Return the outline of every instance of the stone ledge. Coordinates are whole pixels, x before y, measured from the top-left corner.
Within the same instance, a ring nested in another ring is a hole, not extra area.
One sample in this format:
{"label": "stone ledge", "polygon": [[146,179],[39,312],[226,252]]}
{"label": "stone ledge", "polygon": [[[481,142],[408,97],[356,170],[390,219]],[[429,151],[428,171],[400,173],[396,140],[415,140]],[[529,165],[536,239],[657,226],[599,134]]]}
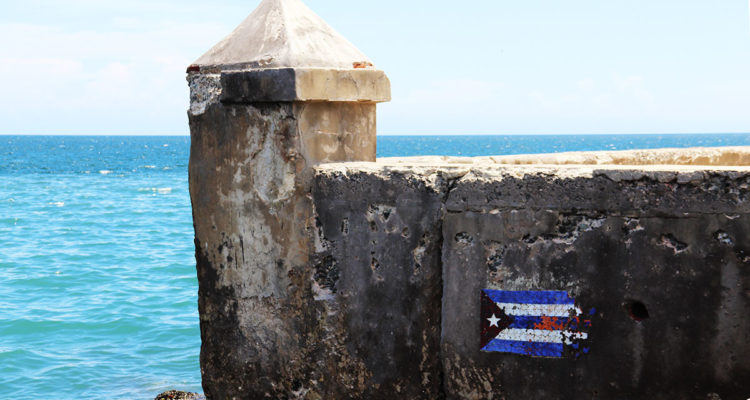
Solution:
{"label": "stone ledge", "polygon": [[352,102],[369,102],[374,103],[391,101],[390,83],[384,72],[379,70],[357,69],[347,70],[307,68],[280,68],[225,72],[221,74],[222,97],[221,101],[227,103],[276,102],[309,101]]}
{"label": "stone ledge", "polygon": [[[567,210],[586,209],[622,215],[661,216],[683,216],[689,213],[714,214],[739,214],[750,213],[750,167],[719,165],[671,165],[545,164],[531,165],[501,164],[516,159],[530,159],[538,156],[488,157],[466,158],[442,157],[386,158],[373,163],[340,163],[322,164],[315,168],[318,175],[343,176],[365,175],[387,180],[396,175],[414,179],[425,179],[437,186],[447,181],[452,188],[445,207],[450,212],[464,212],[491,213],[504,210],[553,208]],[[720,161],[729,153],[735,160],[750,154],[750,148],[735,148],[640,151],[629,152],[633,154],[643,153],[652,160],[666,160],[655,156],[667,154],[677,161],[693,160],[689,154],[713,154],[713,160]],[[580,153],[589,160],[625,159],[624,152]],[[539,155],[541,159],[564,161],[575,159],[569,154],[555,155]]]}
{"label": "stone ledge", "polygon": [[687,182],[700,179],[701,173],[708,172],[730,176],[750,174],[750,146],[734,147],[639,150],[600,152],[575,152],[551,154],[469,157],[429,156],[380,158],[375,162],[356,162],[323,164],[316,167],[320,171],[357,171],[372,172],[383,171],[419,174],[431,171],[439,171],[447,176],[463,176],[472,172],[476,179],[493,179],[500,176],[514,176],[519,177],[538,174],[553,175],[561,178],[590,177],[597,175],[605,175],[614,180],[637,180],[647,176],[662,182],[674,181]]}
{"label": "stone ledge", "polygon": [[499,156],[465,157],[431,156],[382,158],[377,160],[385,165],[397,164],[402,165],[465,165],[480,166],[503,165],[552,165],[556,166],[579,165],[633,166],[640,168],[647,166],[725,166],[734,168],[746,166],[750,166],[750,146],[734,146],[732,147],[711,147],[677,148],[613,151],[574,152]]}

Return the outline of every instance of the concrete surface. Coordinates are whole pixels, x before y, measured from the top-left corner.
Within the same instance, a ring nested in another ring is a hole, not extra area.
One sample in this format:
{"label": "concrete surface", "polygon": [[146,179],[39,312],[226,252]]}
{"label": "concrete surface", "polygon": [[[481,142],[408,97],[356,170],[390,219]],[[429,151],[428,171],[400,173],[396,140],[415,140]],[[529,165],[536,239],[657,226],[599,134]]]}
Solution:
{"label": "concrete surface", "polygon": [[299,0],[263,0],[255,11],[251,14],[229,35],[192,64],[201,67],[203,72],[266,68],[319,68],[336,69],[373,68],[371,60]]}
{"label": "concrete surface", "polygon": [[[442,394],[450,399],[535,398],[669,399],[744,398],[750,390],[750,326],[745,317],[750,314],[750,246],[744,238],[750,227],[749,209],[750,169],[744,167],[666,166],[636,167],[612,166],[594,170],[587,166],[500,166],[476,160],[454,159],[450,162],[419,158],[386,160],[375,163],[346,163],[318,165],[313,193],[318,209],[352,209],[355,202],[358,214],[316,213],[323,226],[337,227],[345,217],[349,227],[346,243],[360,243],[354,248],[343,243],[341,235],[332,230],[325,254],[347,254],[346,258],[337,255],[337,275],[342,281],[367,270],[366,260],[375,254],[389,254],[386,263],[378,259],[378,269],[394,268],[404,274],[399,280],[387,279],[385,283],[401,288],[419,256],[440,254],[441,275],[433,277],[442,284],[441,317],[441,351],[430,356],[441,360]],[[525,290],[564,290],[574,297],[578,307],[593,311],[585,353],[569,349],[566,357],[555,359],[479,351],[479,294],[482,289]],[[380,224],[366,226],[375,210],[390,210],[387,232],[410,231],[414,225],[406,223],[391,194],[404,192],[395,188],[381,189],[387,183],[429,181],[443,200],[440,220],[430,222],[440,230],[424,233],[442,244],[441,248],[423,252],[403,237],[400,244],[370,240]],[[415,294],[405,289],[386,296],[368,297],[369,306],[386,315],[410,315],[411,324],[402,321],[402,332],[421,320],[403,307]],[[349,325],[347,334],[362,345],[378,347],[376,342],[359,339],[369,329]],[[367,291],[371,281],[359,282],[356,290]],[[332,295],[341,304],[353,299]],[[329,188],[335,188],[340,195],[329,198]],[[721,154],[721,148],[705,150]],[[368,188],[381,188],[380,195]]]}
{"label": "concrete surface", "polygon": [[226,72],[221,75],[222,93],[221,98],[223,102],[232,103],[289,101],[369,102],[373,103],[390,101],[390,82],[383,71],[375,70],[342,70],[320,69],[287,68],[283,69],[265,69],[234,72]]}
{"label": "concrete surface", "polygon": [[[334,367],[327,371],[327,386],[309,382],[323,398],[355,398],[368,399],[403,398],[440,398],[442,382],[439,363],[441,274],[440,250],[442,245],[439,234],[442,206],[447,189],[446,182],[439,175],[409,176],[392,176],[386,179],[367,174],[334,174],[316,174],[312,190],[318,227],[316,231],[314,260],[310,265],[314,272],[313,284],[316,300],[328,310],[326,321],[332,336],[316,346],[329,351],[318,354],[321,360],[337,359],[342,353],[358,363],[356,369]],[[357,385],[346,385],[356,373]]]}
{"label": "concrete surface", "polygon": [[746,147],[722,147],[718,148],[658,149],[592,152],[573,152],[539,155],[501,156],[491,158],[494,163],[501,164],[548,164],[552,165],[571,164],[604,165],[682,165],[729,166],[733,167],[750,165],[750,150]]}
{"label": "concrete surface", "polygon": [[[203,345],[204,385],[208,398],[387,398],[391,397],[469,399],[500,398],[598,398],[605,399],[742,398],[750,388],[750,328],[745,317],[750,314],[750,257],[748,248],[750,167],[702,166],[499,165],[486,159],[448,159],[424,158],[319,164],[307,176],[298,134],[302,114],[292,106],[224,105],[217,103],[192,118],[191,190],[195,213]],[[568,351],[566,358],[552,359],[479,351],[479,294],[482,289],[567,291],[581,309],[593,310],[586,353]],[[256,130],[272,125],[281,131]]]}
{"label": "concrete surface", "polygon": [[[199,284],[199,305],[202,341],[201,360],[204,390],[208,398],[256,398],[270,392],[274,398],[299,390],[303,377],[332,376],[309,361],[319,359],[312,354],[323,351],[317,343],[323,325],[322,305],[314,303],[312,272],[308,267],[314,247],[311,231],[316,227],[310,190],[311,166],[323,160],[375,159],[374,104],[320,102],[316,103],[278,103],[226,104],[215,102],[205,106],[203,112],[190,115],[191,134],[190,187],[196,237],[195,242]],[[324,354],[346,355],[340,350],[326,349]],[[355,367],[343,362],[335,367],[350,369]]]}

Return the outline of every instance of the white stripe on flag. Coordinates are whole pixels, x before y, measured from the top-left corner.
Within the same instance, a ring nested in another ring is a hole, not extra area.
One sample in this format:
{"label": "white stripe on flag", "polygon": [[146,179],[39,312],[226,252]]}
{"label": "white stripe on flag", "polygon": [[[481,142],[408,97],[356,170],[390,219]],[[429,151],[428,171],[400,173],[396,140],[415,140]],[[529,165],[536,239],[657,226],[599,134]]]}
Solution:
{"label": "white stripe on flag", "polygon": [[533,304],[511,303],[496,303],[498,307],[504,310],[506,314],[522,316],[538,316],[561,317],[570,317],[571,311],[574,311],[574,316],[582,314],[582,312],[579,308],[572,305],[560,304]]}
{"label": "white stripe on flag", "polygon": [[503,340],[530,342],[559,343],[571,344],[573,339],[587,339],[587,334],[580,332],[574,332],[555,330],[520,329],[519,329],[505,329],[499,333],[496,339]]}

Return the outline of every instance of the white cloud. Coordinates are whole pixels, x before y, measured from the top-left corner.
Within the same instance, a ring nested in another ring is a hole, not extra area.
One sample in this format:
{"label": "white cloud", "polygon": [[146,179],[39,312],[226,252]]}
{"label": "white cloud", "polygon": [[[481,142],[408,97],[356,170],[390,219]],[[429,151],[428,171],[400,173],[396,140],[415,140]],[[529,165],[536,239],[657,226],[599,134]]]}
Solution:
{"label": "white cloud", "polygon": [[476,105],[493,99],[497,97],[504,86],[502,82],[489,80],[465,79],[459,79],[443,80],[429,83],[429,86],[416,88],[405,95],[401,102],[411,104],[434,105],[448,103],[453,106],[460,105]]}
{"label": "white cloud", "polygon": [[[615,73],[610,79],[597,81],[591,78],[581,79],[571,85],[566,85],[563,81],[560,88],[542,88],[529,92],[527,96],[534,103],[538,105],[538,113],[553,118],[575,119],[580,118],[600,119],[605,118],[612,119],[651,115],[657,111],[654,95],[647,87],[642,76],[636,75],[623,75]],[[566,87],[570,87],[568,91],[564,91]]]}
{"label": "white cloud", "polygon": [[190,62],[211,46],[210,40],[228,30],[221,25],[161,23],[149,29],[135,32],[118,32],[68,31],[43,25],[13,24],[0,24],[0,36],[7,38],[23,38],[23,40],[8,40],[0,44],[0,73],[4,94],[0,99],[0,132],[8,133],[67,132],[89,132],[112,133],[176,131],[187,132],[184,117],[188,99],[185,71]]}
{"label": "white cloud", "polygon": [[672,88],[646,78],[641,74],[615,73],[594,78],[588,77],[572,77],[568,79],[555,79],[555,85],[544,82],[498,82],[474,80],[451,80],[425,84],[399,98],[395,89],[393,103],[382,105],[380,131],[390,134],[424,134],[447,133],[455,134],[574,133],[703,132],[736,131],[738,126],[748,126],[750,119],[744,110],[750,102],[750,80],[726,82],[719,84],[685,86],[682,94],[675,93]]}

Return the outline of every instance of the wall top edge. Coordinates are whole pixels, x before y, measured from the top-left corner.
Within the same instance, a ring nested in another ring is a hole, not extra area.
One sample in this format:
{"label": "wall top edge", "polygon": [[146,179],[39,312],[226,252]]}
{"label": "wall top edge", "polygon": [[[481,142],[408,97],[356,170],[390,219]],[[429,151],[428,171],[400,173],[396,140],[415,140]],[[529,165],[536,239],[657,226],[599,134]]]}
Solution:
{"label": "wall top edge", "polygon": [[391,97],[390,82],[385,73],[379,70],[355,69],[299,68],[280,68],[238,71],[228,71],[220,73],[220,81],[222,89],[221,101],[228,103],[280,102],[297,101],[363,102],[376,103],[390,101]]}
{"label": "wall top edge", "polygon": [[214,74],[235,73],[252,72],[261,73],[265,71],[291,70],[296,71],[321,71],[344,72],[371,73],[384,74],[383,70],[370,66],[346,68],[342,67],[324,67],[306,66],[302,67],[286,66],[264,67],[253,64],[240,63],[242,64],[214,65],[203,65],[193,64],[188,67],[186,73],[191,74]]}
{"label": "wall top edge", "polygon": [[586,174],[596,170],[611,170],[656,172],[725,171],[750,172],[750,146],[737,146],[733,147],[703,147],[676,149],[672,148],[644,150],[578,152],[500,156],[467,157],[429,156],[380,158],[374,163],[347,163],[325,164],[318,167],[321,172],[343,168],[371,170],[384,169],[437,169],[454,170],[458,169],[473,170],[515,170],[536,171],[548,173]]}

